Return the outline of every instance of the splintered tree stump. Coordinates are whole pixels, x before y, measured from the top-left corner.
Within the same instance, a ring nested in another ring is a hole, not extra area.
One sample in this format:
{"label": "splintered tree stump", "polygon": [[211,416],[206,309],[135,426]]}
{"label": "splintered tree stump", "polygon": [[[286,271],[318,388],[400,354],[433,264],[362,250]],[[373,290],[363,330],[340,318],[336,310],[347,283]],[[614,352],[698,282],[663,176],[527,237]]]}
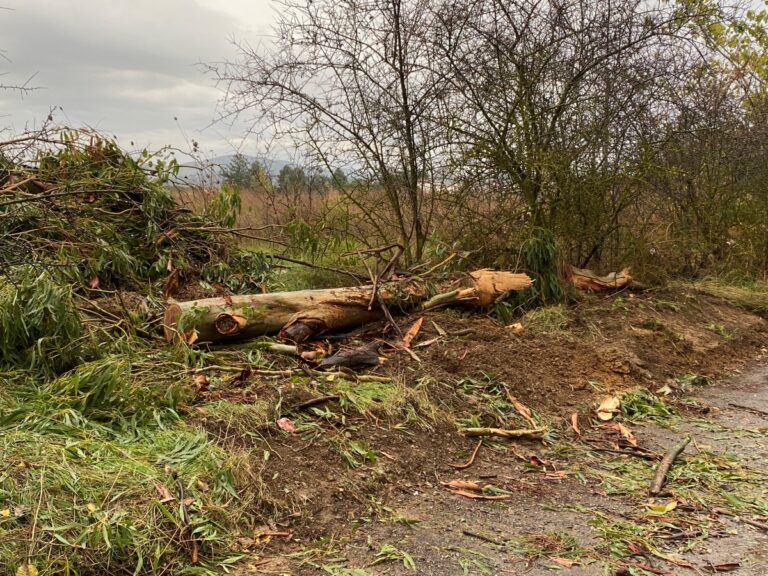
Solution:
{"label": "splintered tree stump", "polygon": [[388,282],[378,288],[378,298],[373,294],[374,286],[368,286],[221,297],[170,303],[166,309],[163,324],[166,341],[203,342],[217,343],[252,338],[277,333],[282,340],[300,343],[324,333],[361,326],[385,318],[381,302],[393,313],[405,313],[419,309],[427,302],[438,300],[438,305],[488,306],[512,290],[521,290],[531,286],[532,280],[525,274],[479,270],[460,278],[452,291],[436,296],[423,279],[412,278]]}

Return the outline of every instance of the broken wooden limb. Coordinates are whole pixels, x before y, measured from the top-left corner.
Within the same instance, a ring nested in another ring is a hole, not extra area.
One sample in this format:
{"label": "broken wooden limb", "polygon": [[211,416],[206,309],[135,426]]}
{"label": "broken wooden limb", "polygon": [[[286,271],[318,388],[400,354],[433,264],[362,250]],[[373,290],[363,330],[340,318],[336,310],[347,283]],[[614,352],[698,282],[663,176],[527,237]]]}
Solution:
{"label": "broken wooden limb", "polygon": [[661,491],[666,479],[668,473],[675,461],[680,455],[691,441],[691,437],[686,437],[668,451],[662,459],[657,468],[649,490],[650,495],[658,495]]}
{"label": "broken wooden limb", "polygon": [[510,439],[517,438],[534,438],[539,439],[543,437],[547,430],[546,428],[520,429],[514,430],[495,428],[466,428],[461,431],[464,435],[469,437],[488,436],[493,436]]}
{"label": "broken wooden limb", "polygon": [[[297,344],[324,333],[360,326],[384,318],[384,305],[390,310],[405,312],[418,308],[433,295],[427,282],[418,278],[408,278],[385,283],[378,287],[376,305],[368,309],[375,287],[369,286],[210,298],[192,301],[169,303],[162,322],[166,341],[219,343],[278,333],[280,338]],[[531,279],[525,274],[482,270],[463,276],[460,280],[461,286],[445,295],[436,296],[442,304],[459,304],[473,306],[487,306],[511,290],[521,290],[531,285]]]}
{"label": "broken wooden limb", "polygon": [[428,310],[446,306],[465,305],[480,307],[490,306],[501,299],[510,292],[523,290],[531,286],[533,282],[526,274],[517,274],[508,272],[483,269],[470,273],[460,281],[461,286],[454,290],[433,296],[424,302],[421,307],[422,310]]}
{"label": "broken wooden limb", "polygon": [[297,346],[293,345],[265,341],[257,343],[255,347],[261,350],[265,350],[272,353],[294,356],[300,356],[300,352]]}
{"label": "broken wooden limb", "polygon": [[626,268],[619,272],[614,272],[604,276],[599,276],[590,270],[570,266],[566,268],[566,280],[578,289],[595,292],[605,292],[619,289],[627,286],[631,280],[630,269]]}

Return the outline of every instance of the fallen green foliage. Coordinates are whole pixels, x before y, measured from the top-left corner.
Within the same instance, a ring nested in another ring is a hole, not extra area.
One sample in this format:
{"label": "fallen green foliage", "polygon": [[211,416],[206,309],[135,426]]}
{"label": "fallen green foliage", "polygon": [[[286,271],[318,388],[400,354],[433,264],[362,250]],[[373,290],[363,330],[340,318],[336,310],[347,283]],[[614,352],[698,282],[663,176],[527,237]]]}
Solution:
{"label": "fallen green foliage", "polygon": [[0,278],[0,368],[12,368],[26,370],[45,376],[50,376],[72,367],[83,357],[84,331],[72,300],[72,293],[69,286],[55,282],[49,272],[37,270],[27,265],[12,270],[6,278]]}
{"label": "fallen green foliage", "polygon": [[[249,472],[249,463],[239,452],[218,447],[200,425],[184,423],[179,414],[179,404],[190,397],[188,367],[203,363],[208,353],[187,348],[157,349],[153,340],[152,311],[132,313],[123,301],[122,290],[140,290],[148,301],[175,277],[187,274],[236,287],[251,286],[264,281],[270,266],[261,254],[251,253],[229,259],[228,244],[214,232],[221,223],[177,209],[166,186],[177,165],[173,159],[145,152],[134,158],[119,149],[116,143],[86,132],[58,131],[26,142],[29,146],[4,163],[0,172],[0,345],[0,573],[90,575],[115,574],[215,574],[238,558],[229,551],[240,529],[254,518],[254,491],[244,490],[235,475]],[[111,294],[121,310],[105,305]],[[231,201],[216,214],[223,221]]]}
{"label": "fallen green foliage", "polygon": [[621,410],[623,417],[629,420],[646,421],[652,421],[664,425],[669,425],[676,421],[677,417],[672,409],[665,404],[662,400],[646,389],[638,388],[621,396]]}
{"label": "fallen green foliage", "polygon": [[[24,563],[32,564],[42,574],[94,575],[108,573],[154,574],[163,573],[206,573],[214,569],[215,559],[225,560],[229,534],[238,520],[238,504],[231,471],[233,458],[211,445],[204,434],[177,423],[172,425],[105,435],[97,431],[85,431],[76,436],[31,431],[22,427],[3,431],[0,442],[3,464],[0,474],[0,571],[11,574]],[[200,548],[201,565],[186,572],[181,568],[189,563],[193,539]]]}

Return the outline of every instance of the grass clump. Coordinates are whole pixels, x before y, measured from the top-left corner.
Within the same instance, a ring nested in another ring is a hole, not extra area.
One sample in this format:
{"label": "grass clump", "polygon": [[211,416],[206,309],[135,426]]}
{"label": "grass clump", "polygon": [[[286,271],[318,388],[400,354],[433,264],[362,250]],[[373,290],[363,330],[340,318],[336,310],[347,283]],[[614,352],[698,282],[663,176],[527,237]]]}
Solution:
{"label": "grass clump", "polygon": [[509,540],[506,545],[512,554],[529,559],[535,559],[555,556],[561,558],[576,560],[589,554],[588,550],[581,547],[573,536],[566,532],[553,532],[549,533],[529,534],[522,537]]}
{"label": "grass clump", "polygon": [[748,282],[738,285],[721,281],[717,279],[707,279],[694,284],[693,288],[697,291],[726,301],[735,306],[758,314],[768,319],[768,281],[760,281]]}
{"label": "grass clump", "polygon": [[431,397],[427,388],[430,384],[429,379],[423,379],[414,384],[408,384],[401,380],[388,382],[368,381],[352,382],[343,379],[334,381],[329,391],[340,396],[340,404],[343,410],[351,409],[361,414],[368,414],[372,413],[386,418],[401,425],[414,424],[423,429],[429,429],[438,417],[439,410]]}
{"label": "grass clump", "polygon": [[523,325],[534,333],[552,333],[562,331],[567,327],[569,320],[568,310],[564,305],[560,304],[536,309],[530,311],[525,314],[522,321]]}
{"label": "grass clump", "polygon": [[662,425],[671,425],[677,418],[673,410],[666,405],[662,400],[646,389],[636,389],[621,396],[621,409],[623,417],[629,420],[644,421],[652,421]]}

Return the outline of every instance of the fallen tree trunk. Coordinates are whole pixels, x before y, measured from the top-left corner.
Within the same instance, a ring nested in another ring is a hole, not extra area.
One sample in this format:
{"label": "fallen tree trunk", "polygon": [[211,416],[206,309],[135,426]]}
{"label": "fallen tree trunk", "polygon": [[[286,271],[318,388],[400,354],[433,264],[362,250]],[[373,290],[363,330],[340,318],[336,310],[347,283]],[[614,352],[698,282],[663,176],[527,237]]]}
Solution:
{"label": "fallen tree trunk", "polygon": [[618,273],[614,272],[604,276],[599,276],[590,270],[586,269],[582,269],[570,266],[566,271],[567,280],[577,288],[581,290],[596,292],[601,292],[617,290],[626,287],[629,283],[631,279],[629,267],[624,269]]}
{"label": "fallen tree trunk", "polygon": [[434,291],[425,280],[413,278],[388,282],[379,287],[377,295],[372,286],[221,297],[169,304],[165,312],[163,325],[166,341],[205,342],[221,342],[251,338],[269,334],[279,333],[282,339],[299,343],[323,333],[354,327],[382,319],[385,315],[382,304],[392,311],[408,312],[422,308],[449,305],[488,306],[510,291],[525,289],[531,285],[531,279],[525,274],[479,270],[461,278],[456,288],[444,294],[433,295]]}

